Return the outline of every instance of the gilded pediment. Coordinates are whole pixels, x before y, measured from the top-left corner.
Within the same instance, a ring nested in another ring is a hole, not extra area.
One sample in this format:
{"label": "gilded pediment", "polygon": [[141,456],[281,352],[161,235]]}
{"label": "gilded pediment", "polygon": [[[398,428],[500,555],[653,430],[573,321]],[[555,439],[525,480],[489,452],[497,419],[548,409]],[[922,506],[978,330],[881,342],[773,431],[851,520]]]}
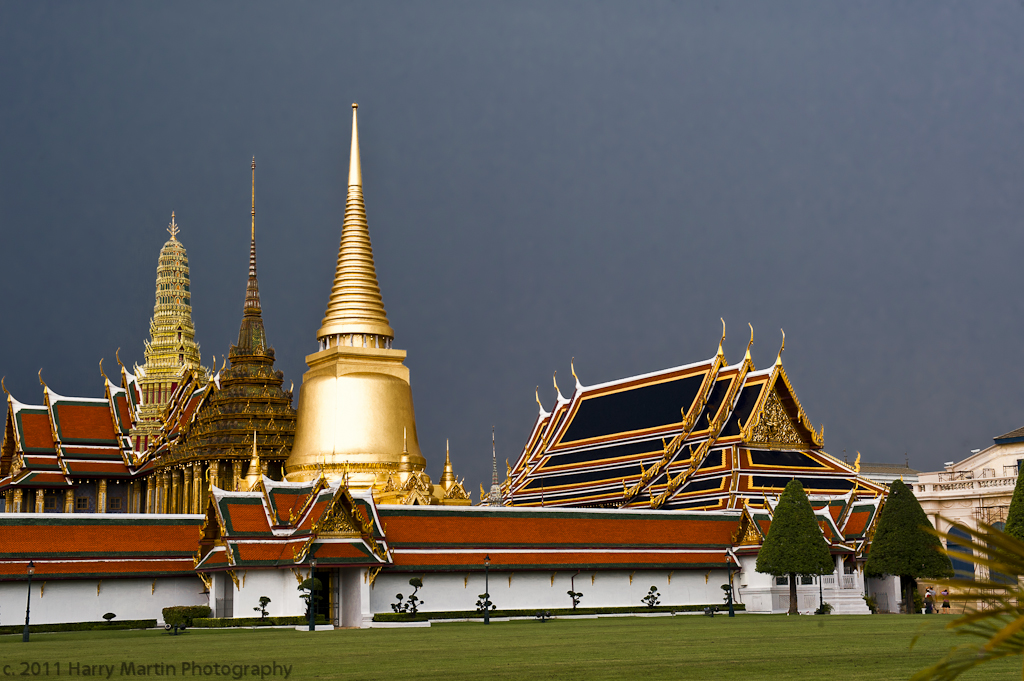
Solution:
{"label": "gilded pediment", "polygon": [[755,416],[756,421],[752,424],[746,441],[751,444],[767,446],[813,446],[809,438],[802,434],[786,410],[777,392],[773,389],[769,394],[759,414]]}

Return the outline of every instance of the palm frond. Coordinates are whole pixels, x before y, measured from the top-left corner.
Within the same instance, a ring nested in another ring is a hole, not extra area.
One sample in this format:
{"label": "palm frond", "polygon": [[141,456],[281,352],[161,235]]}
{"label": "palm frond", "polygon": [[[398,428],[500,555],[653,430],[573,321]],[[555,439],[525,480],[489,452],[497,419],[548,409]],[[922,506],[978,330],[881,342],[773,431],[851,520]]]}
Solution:
{"label": "palm frond", "polygon": [[1024,655],[1024,609],[1020,605],[1024,600],[1024,593],[1019,578],[1003,581],[991,578],[995,574],[1010,576],[1024,575],[1024,543],[985,523],[980,523],[977,530],[959,525],[958,529],[967,534],[967,538],[927,529],[949,544],[960,548],[952,550],[944,547],[943,552],[952,559],[973,563],[988,568],[989,579],[969,579],[959,578],[940,580],[940,584],[951,590],[949,600],[977,604],[981,607],[968,607],[965,613],[948,624],[947,628],[956,630],[957,634],[983,640],[976,643],[959,645],[951,649],[943,659],[913,676],[911,681],[950,681],[980,664],[1009,656]]}

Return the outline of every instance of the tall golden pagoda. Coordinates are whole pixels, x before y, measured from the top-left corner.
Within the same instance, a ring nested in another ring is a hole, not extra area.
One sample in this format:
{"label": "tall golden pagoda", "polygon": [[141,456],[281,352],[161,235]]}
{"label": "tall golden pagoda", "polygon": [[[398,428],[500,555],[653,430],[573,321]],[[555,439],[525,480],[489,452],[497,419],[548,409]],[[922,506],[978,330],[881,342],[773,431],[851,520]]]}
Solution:
{"label": "tall golden pagoda", "polygon": [[434,486],[424,471],[426,463],[418,442],[408,368],[403,363],[407,352],[392,348],[394,332],[388,322],[376,276],[363,196],[357,118],[357,104],[353,104],[352,135],[347,201],[333,287],[322,326],[317,333],[320,351],[306,357],[308,368],[301,385],[294,445],[284,467],[288,481],[307,481],[323,475],[330,481],[342,480],[354,488],[372,488],[380,501],[415,503],[463,503],[464,490],[451,474],[446,480],[447,486]]}
{"label": "tall golden pagoda", "polygon": [[186,371],[205,375],[205,371],[200,365],[200,347],[195,341],[195,331],[191,315],[189,267],[185,247],[177,238],[179,231],[173,211],[172,218],[167,230],[171,237],[161,248],[157,271],[154,314],[150,324],[150,339],[145,344],[145,363],[134,368],[141,396],[138,425],[130,431],[134,452],[144,452],[159,434],[164,410]]}
{"label": "tall golden pagoda", "polygon": [[250,254],[246,292],[237,344],[229,347],[228,364],[209,381],[196,381],[177,394],[170,408],[163,435],[168,442],[155,466],[156,482],[169,492],[157,495],[158,504],[151,510],[163,513],[197,513],[205,507],[207,489],[202,480],[229,491],[247,491],[265,475],[280,480],[282,465],[290,452],[295,429],[296,411],[291,407],[292,393],[282,389],[284,374],[274,369],[275,351],[268,343],[263,319],[257,274],[255,227],[255,162],[251,162],[253,177]]}

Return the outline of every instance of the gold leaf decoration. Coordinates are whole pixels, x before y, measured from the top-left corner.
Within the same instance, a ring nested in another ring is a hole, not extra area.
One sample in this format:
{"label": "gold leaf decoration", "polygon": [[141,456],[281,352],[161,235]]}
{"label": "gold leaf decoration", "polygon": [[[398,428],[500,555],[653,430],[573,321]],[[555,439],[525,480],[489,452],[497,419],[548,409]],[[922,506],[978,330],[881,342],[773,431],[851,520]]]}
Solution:
{"label": "gold leaf decoration", "polygon": [[768,397],[757,422],[751,430],[748,442],[752,444],[761,444],[770,446],[787,445],[805,446],[809,444],[797,429],[782,403],[777,392],[773,390]]}

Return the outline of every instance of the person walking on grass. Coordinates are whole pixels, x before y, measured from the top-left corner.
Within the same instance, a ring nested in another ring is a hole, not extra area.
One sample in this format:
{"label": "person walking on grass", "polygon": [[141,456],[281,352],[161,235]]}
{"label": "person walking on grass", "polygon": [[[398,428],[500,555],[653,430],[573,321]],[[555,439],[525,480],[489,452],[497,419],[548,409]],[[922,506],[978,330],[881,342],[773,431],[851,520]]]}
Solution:
{"label": "person walking on grass", "polygon": [[942,607],[941,605],[943,614],[949,614],[950,610],[949,593],[948,588],[944,588],[941,593],[943,598]]}
{"label": "person walking on grass", "polygon": [[926,589],[924,598],[925,604],[925,614],[934,614],[934,592],[931,586]]}

